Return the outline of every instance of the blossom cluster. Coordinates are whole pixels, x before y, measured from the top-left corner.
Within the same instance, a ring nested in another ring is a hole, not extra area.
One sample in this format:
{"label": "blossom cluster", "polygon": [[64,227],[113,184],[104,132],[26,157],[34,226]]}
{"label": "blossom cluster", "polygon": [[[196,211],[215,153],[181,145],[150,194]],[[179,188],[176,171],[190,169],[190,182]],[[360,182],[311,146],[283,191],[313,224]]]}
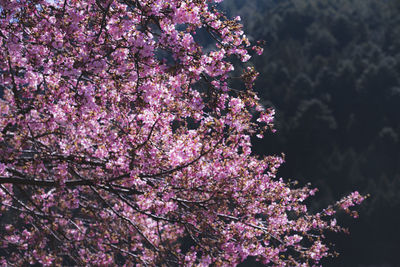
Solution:
{"label": "blossom cluster", "polygon": [[[238,19],[227,19],[215,6],[218,1],[192,0],[0,0],[0,87],[2,91],[0,103],[0,232],[1,260],[2,265],[19,266],[38,263],[44,266],[62,265],[95,266],[168,266],[172,265],[201,266],[233,266],[253,255],[264,263],[278,266],[315,264],[330,254],[321,234],[325,230],[340,230],[328,213],[309,214],[303,201],[314,193],[314,189],[295,187],[275,176],[284,159],[278,156],[257,157],[252,153],[251,136],[260,134],[272,127],[273,110],[263,110],[252,88],[257,72],[251,67],[242,74],[245,88],[232,88],[232,56],[247,62],[251,50],[262,52],[260,48],[251,46]],[[206,50],[196,41],[198,32],[207,33],[215,46]],[[352,194],[336,206],[346,209],[363,200],[358,194]]]}

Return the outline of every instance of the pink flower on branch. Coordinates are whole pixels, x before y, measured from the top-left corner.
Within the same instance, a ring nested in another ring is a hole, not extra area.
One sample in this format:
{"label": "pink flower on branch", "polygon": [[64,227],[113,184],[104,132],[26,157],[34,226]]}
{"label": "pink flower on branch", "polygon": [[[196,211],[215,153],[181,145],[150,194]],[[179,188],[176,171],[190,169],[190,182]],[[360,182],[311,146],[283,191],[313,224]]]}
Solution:
{"label": "pink flower on branch", "polygon": [[[356,192],[317,214],[308,213],[304,200],[313,195],[316,190],[307,187],[299,188],[275,176],[284,158],[275,156],[259,157],[252,153],[251,138],[273,128],[274,110],[262,108],[252,87],[258,74],[254,68],[247,68],[242,76],[244,88],[230,88],[230,80],[234,68],[231,57],[248,61],[252,50],[261,54],[262,48],[250,44],[242,29],[240,18],[228,19],[215,8],[217,1],[165,0],[50,1],[0,0],[0,82],[4,89],[0,103],[0,203],[3,265],[21,266],[25,264],[94,266],[139,265],[234,266],[252,255],[264,263],[278,266],[316,264],[330,253],[323,237],[324,230],[342,231],[332,216],[338,207],[346,210],[361,203],[363,197]],[[207,52],[194,38],[198,29],[205,29],[215,46]],[[14,221],[11,228],[9,218]]]}

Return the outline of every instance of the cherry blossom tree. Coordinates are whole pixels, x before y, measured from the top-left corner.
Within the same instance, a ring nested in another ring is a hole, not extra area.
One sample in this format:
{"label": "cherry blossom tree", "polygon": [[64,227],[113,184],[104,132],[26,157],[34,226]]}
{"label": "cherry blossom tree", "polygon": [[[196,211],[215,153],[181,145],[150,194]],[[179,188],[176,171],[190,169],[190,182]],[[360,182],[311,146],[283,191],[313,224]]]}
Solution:
{"label": "cherry blossom tree", "polygon": [[[252,68],[246,69],[240,76],[243,88],[234,88],[232,59],[237,58],[244,62],[253,54],[263,52],[261,47],[251,45],[241,29],[240,18],[228,19],[216,7],[216,1],[191,0],[0,0],[0,201],[0,260],[4,266],[20,266],[37,263],[46,266],[54,265],[197,266],[233,266],[253,255],[267,265],[313,265],[330,254],[323,235],[326,230],[343,231],[332,216],[339,207],[353,214],[349,209],[364,199],[356,192],[318,213],[310,213],[303,201],[316,191],[308,186],[300,187],[275,176],[283,158],[279,156],[260,157],[252,153],[250,138],[272,129],[273,109],[263,109],[251,87],[258,73]],[[208,36],[210,45],[206,48],[200,45],[199,35]]]}

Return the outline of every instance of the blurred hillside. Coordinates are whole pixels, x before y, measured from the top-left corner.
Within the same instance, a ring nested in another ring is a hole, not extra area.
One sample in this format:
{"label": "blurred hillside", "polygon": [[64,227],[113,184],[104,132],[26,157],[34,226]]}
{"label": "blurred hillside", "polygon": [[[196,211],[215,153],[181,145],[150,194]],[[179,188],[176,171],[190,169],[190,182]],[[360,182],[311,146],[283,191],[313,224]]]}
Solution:
{"label": "blurred hillside", "polygon": [[351,220],[343,216],[342,220],[350,229],[351,235],[334,235],[331,239],[342,256],[324,262],[323,266],[399,266],[396,255],[400,248],[400,57],[400,1],[394,0],[224,0],[222,9],[232,16],[240,15],[251,40],[266,40],[263,56],[253,58],[251,62],[260,73],[256,87],[265,105],[275,107],[277,112],[276,127],[278,132],[260,140],[254,140],[256,152],[263,154],[286,153],[286,163],[279,172],[282,177],[299,180],[302,184],[310,182],[321,190],[311,204],[317,209],[354,190],[372,195],[360,208],[360,219]]}

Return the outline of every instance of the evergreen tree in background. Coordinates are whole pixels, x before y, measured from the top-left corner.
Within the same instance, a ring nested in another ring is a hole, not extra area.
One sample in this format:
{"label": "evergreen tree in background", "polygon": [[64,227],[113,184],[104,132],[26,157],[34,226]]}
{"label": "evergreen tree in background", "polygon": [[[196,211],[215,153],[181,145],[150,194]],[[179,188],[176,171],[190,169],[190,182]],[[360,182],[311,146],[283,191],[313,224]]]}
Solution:
{"label": "evergreen tree in background", "polygon": [[311,1],[303,0],[225,1],[223,7],[231,15],[242,15],[250,39],[265,39],[264,55],[251,62],[261,74],[255,87],[265,105],[275,107],[277,116],[276,125],[279,135],[273,135],[261,141],[254,139],[257,151],[262,154],[285,152],[287,164],[282,166],[279,173],[285,177],[297,177],[303,182],[310,181],[321,189],[317,197],[320,201],[317,206],[330,201],[339,195],[357,188],[372,195],[370,201],[364,208],[358,226],[349,225],[356,236],[343,238],[337,247],[344,255],[336,261],[332,261],[332,266],[381,265],[397,266],[400,214],[400,154],[400,15],[399,1],[393,0],[382,1],[368,0],[323,0]]}

